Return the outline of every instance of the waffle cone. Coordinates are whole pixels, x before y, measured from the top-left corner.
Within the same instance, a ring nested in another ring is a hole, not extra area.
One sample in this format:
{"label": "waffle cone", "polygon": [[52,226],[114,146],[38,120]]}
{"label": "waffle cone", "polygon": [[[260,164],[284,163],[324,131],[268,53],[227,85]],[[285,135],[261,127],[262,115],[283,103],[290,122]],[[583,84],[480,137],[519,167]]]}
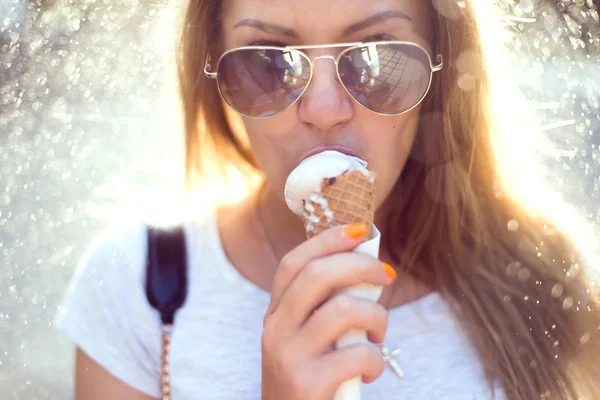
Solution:
{"label": "waffle cone", "polygon": [[304,223],[307,237],[311,238],[322,231],[334,226],[362,222],[367,224],[370,238],[374,219],[375,205],[375,174],[368,176],[359,171],[349,171],[338,177],[324,179],[321,185],[321,192],[310,197],[304,204]]}

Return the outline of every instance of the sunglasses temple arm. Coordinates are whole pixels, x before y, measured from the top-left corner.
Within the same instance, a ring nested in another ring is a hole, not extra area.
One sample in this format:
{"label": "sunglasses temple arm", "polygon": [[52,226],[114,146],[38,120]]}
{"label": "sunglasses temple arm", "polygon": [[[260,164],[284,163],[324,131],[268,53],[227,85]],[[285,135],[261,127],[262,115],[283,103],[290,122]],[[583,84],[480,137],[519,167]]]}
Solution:
{"label": "sunglasses temple arm", "polygon": [[432,71],[434,72],[442,70],[443,66],[443,59],[441,54],[438,54],[436,58],[436,60],[438,64],[432,66]]}
{"label": "sunglasses temple arm", "polygon": [[217,77],[217,73],[215,72],[210,72],[211,66],[211,54],[209,53],[207,53],[204,69],[204,74],[207,78],[212,79],[216,79]]}

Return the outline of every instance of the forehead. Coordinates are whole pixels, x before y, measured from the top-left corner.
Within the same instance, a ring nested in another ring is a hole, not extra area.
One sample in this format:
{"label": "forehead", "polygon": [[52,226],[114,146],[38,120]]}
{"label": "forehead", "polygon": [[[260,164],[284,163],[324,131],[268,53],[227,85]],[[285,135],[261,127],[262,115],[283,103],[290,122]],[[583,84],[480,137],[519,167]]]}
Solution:
{"label": "forehead", "polygon": [[[247,35],[252,28],[245,26],[236,28],[240,21],[256,20],[282,27],[297,36],[296,41],[306,44],[327,43],[348,39],[348,27],[356,27],[371,16],[384,15],[388,16],[363,31],[371,33],[390,34],[390,31],[404,31],[413,33],[426,40],[430,40],[431,19],[429,0],[228,0],[224,3],[223,16],[223,26],[225,37],[229,36],[229,41],[237,36]],[[376,32],[379,28],[383,32]]]}

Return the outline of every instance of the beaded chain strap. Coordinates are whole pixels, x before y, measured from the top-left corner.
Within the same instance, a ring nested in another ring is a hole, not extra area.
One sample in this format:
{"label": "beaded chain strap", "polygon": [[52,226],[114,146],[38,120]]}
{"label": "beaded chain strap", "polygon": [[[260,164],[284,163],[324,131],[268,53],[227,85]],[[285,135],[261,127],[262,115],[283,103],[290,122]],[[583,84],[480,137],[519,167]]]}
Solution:
{"label": "beaded chain strap", "polygon": [[166,325],[163,327],[162,340],[161,369],[161,384],[162,400],[170,400],[169,361],[169,350],[171,334],[171,330],[172,326]]}

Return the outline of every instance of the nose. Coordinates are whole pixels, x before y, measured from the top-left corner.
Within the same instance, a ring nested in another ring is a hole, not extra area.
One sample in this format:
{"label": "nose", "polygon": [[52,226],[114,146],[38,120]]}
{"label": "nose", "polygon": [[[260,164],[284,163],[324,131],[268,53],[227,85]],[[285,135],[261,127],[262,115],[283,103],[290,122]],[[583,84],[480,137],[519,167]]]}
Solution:
{"label": "nose", "polygon": [[334,58],[330,56],[314,57],[314,66],[313,75],[310,83],[300,101],[298,112],[300,120],[321,131],[331,131],[339,127],[352,118],[353,110],[349,96],[339,81],[337,75]]}

